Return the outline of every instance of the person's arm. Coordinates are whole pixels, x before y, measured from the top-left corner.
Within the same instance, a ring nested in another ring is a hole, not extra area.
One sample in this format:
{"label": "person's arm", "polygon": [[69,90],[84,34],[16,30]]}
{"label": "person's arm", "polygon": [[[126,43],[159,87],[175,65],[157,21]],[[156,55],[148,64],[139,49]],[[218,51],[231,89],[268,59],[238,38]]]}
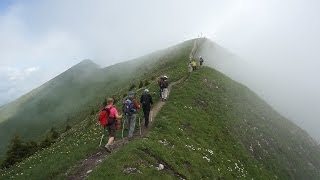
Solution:
{"label": "person's arm", "polygon": [[120,116],[116,108],[114,106],[113,110],[114,108],[114,114],[115,112],[114,116],[116,120],[115,119],[116,130],[119,130],[121,126],[121,121],[120,123],[122,116],[121,114]]}
{"label": "person's arm", "polygon": [[118,120],[122,118],[122,115],[119,115],[119,114],[116,108],[114,106],[114,110],[115,116],[114,117]]}

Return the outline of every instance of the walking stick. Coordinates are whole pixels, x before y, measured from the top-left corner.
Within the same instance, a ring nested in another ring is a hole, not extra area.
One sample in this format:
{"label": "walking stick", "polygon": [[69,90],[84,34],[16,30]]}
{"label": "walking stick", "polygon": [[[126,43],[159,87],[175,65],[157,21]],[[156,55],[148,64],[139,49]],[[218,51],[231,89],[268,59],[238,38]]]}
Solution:
{"label": "walking stick", "polygon": [[153,120],[153,111],[151,109],[149,117],[150,118],[150,122],[154,121]]}
{"label": "walking stick", "polygon": [[104,136],[105,130],[105,126],[103,129],[103,133],[101,137],[99,147],[101,147],[102,141]]}
{"label": "walking stick", "polygon": [[124,121],[123,119],[122,133],[122,140],[124,139],[124,135],[123,134],[124,134],[124,130],[125,122],[127,118],[126,117]]}
{"label": "walking stick", "polygon": [[140,115],[139,118],[139,123],[140,133],[140,137],[141,135],[141,128]]}

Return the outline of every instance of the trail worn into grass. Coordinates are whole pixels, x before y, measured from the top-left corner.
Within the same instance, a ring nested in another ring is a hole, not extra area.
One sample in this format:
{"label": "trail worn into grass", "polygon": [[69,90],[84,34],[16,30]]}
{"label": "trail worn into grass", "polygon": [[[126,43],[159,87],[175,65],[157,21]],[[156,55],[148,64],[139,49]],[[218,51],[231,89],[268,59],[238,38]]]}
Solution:
{"label": "trail worn into grass", "polygon": [[[102,147],[97,150],[97,151],[90,155],[85,159],[80,162],[75,166],[68,170],[65,174],[66,178],[69,179],[76,180],[85,179],[95,167],[96,167],[104,160],[108,157],[109,153]],[[148,134],[151,129],[156,116],[160,112],[161,108],[167,103],[164,101],[160,101],[156,103],[152,109],[151,117],[152,121],[149,122],[149,128],[142,128],[141,131],[141,137],[139,131],[135,131],[134,135],[134,139],[141,138]],[[114,153],[115,152],[128,143],[128,138],[124,138],[122,139],[114,142],[112,149]],[[170,84],[168,88],[168,96],[169,96],[173,86],[181,82],[187,78],[185,77],[184,77],[179,80]],[[141,124],[144,124],[142,118],[141,119]]]}
{"label": "trail worn into grass", "polygon": [[[90,155],[85,159],[83,160],[73,167],[65,172],[65,175],[67,179],[77,180],[84,179],[90,174],[92,170],[96,167],[104,160],[108,158],[109,153],[103,147],[98,149],[97,150],[97,151]],[[135,131],[134,135],[134,139],[139,138],[141,138],[148,134],[149,132],[152,128],[155,118],[162,108],[166,103],[165,101],[159,101],[153,106],[151,114],[150,112],[151,120],[153,120],[149,122],[149,128],[142,128],[141,131],[141,137],[139,131]],[[112,151],[115,152],[128,143],[128,138],[123,138],[123,139],[115,141],[113,145],[112,146]],[[168,91],[168,96],[169,96],[173,86],[185,80],[188,77],[184,77],[179,80],[175,82],[169,84]],[[197,47],[197,42],[195,39],[193,47],[190,53],[190,57],[193,57]],[[143,118],[141,118],[140,125],[143,124]]]}

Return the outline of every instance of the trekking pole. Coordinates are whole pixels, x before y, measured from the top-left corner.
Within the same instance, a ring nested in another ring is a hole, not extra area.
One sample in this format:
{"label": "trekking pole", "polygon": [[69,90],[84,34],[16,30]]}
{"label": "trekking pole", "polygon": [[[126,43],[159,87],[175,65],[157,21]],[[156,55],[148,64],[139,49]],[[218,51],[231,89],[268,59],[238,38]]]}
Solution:
{"label": "trekking pole", "polygon": [[126,118],[125,118],[123,122],[122,131],[122,141],[124,138],[124,129]]}
{"label": "trekking pole", "polygon": [[103,129],[103,133],[101,137],[99,147],[101,147],[102,141],[104,136],[105,130],[105,126]]}
{"label": "trekking pole", "polygon": [[151,110],[150,113],[150,122],[152,122],[153,118],[153,110]]}
{"label": "trekking pole", "polygon": [[141,135],[141,128],[140,115],[139,118],[139,123],[140,133],[140,137]]}

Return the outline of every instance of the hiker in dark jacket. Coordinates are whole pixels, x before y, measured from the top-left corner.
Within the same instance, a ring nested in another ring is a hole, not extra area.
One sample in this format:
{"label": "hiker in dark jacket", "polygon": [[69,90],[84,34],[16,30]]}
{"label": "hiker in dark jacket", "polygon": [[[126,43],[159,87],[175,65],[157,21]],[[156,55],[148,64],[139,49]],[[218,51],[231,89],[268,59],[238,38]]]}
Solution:
{"label": "hiker in dark jacket", "polygon": [[151,95],[149,94],[149,90],[147,89],[145,89],[143,94],[140,99],[140,104],[141,102],[144,114],[145,122],[145,127],[147,128],[149,123],[149,119],[150,111],[152,107],[153,103]]}
{"label": "hiker in dark jacket", "polygon": [[201,56],[199,57],[200,67],[203,65],[204,60]]}

